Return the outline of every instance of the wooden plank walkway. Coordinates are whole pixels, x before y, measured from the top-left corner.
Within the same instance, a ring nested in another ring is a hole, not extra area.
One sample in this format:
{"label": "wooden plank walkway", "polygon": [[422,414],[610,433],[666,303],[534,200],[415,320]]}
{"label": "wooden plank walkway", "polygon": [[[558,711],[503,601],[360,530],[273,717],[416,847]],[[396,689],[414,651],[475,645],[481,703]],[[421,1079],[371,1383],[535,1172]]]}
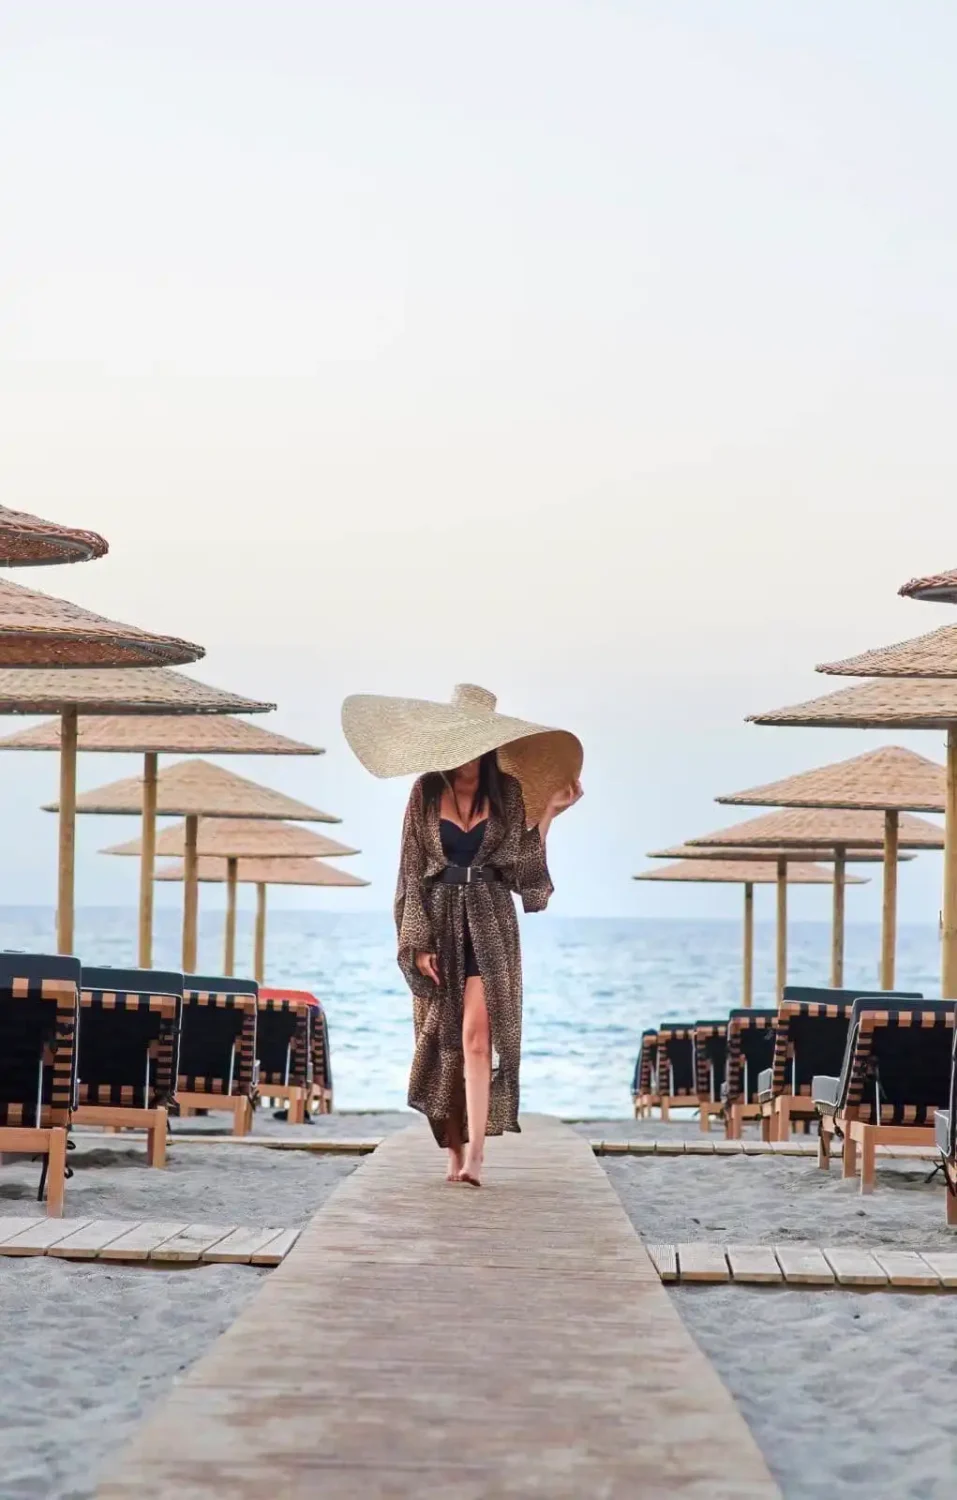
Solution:
{"label": "wooden plank walkway", "polygon": [[298,1231],[279,1228],[246,1229],[231,1225],[202,1225],[162,1222],[0,1217],[0,1257],[25,1257],[46,1256],[65,1259],[188,1264],[209,1263],[279,1265],[298,1237]]}
{"label": "wooden plank walkway", "polygon": [[509,1500],[513,1497],[619,1500],[781,1500],[779,1491],[730,1396],[687,1332],[587,1141],[557,1121],[525,1120],[523,1135],[489,1143],[487,1185],[480,1191],[443,1183],[443,1158],[421,1125],[391,1137],[334,1191],[291,1252],[228,1331],[152,1414],[99,1492],[99,1500],[308,1500]]}
{"label": "wooden plank walkway", "polygon": [[822,1286],[879,1290],[952,1290],[957,1288],[957,1253],[903,1250],[896,1247],[818,1247],[800,1244],[781,1246],[726,1246],[703,1242],[679,1244],[650,1244],[647,1251],[663,1282],[764,1284],[799,1287]]}
{"label": "wooden plank walkway", "polygon": [[[591,1140],[589,1144],[597,1156],[642,1156],[651,1155],[674,1156],[715,1156],[742,1155],[752,1157],[778,1156],[801,1158],[816,1157],[818,1153],[817,1139],[794,1139],[784,1142],[765,1142],[755,1137],[729,1141],[722,1137],[709,1138],[703,1135],[700,1140],[675,1137],[621,1140]],[[875,1151],[878,1158],[903,1160],[908,1159],[939,1161],[940,1151],[935,1146],[878,1146]],[[835,1149],[835,1158],[839,1160],[840,1150]]]}

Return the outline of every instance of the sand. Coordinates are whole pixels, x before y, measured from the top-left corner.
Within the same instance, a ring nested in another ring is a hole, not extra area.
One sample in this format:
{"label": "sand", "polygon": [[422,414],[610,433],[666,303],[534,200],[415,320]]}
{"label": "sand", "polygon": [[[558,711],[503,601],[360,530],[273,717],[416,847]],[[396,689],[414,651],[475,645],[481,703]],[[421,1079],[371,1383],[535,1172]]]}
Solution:
{"label": "sand", "polygon": [[[735,1396],[787,1500],[951,1500],[957,1486],[957,1407],[952,1399],[957,1341],[957,1294],[858,1293],[840,1290],[804,1291],[717,1286],[670,1288],[684,1320]],[[942,1179],[926,1184],[931,1163],[880,1162],[876,1194],[862,1199],[855,1183],[842,1181],[837,1162],[824,1174],[811,1158],[679,1157],[601,1158],[635,1228],[645,1241],[705,1240],[770,1244],[803,1241],[819,1244],[957,1249],[957,1232],[945,1228]],[[660,1122],[590,1122],[582,1131],[593,1138],[685,1134],[689,1126],[662,1126]]]}
{"label": "sand", "polygon": [[[44,1258],[18,1260],[0,1258],[0,1341],[7,1357],[0,1363],[0,1494],[4,1500],[89,1500],[104,1465],[125,1442],[145,1412],[229,1325],[269,1272],[250,1267],[211,1266],[173,1270],[78,1264]],[[344,1176],[356,1169],[357,1158],[171,1143],[166,1171],[147,1170],[142,1145],[132,1137],[87,1137],[69,1159],[76,1173],[67,1186],[67,1218],[103,1217],[290,1226],[305,1223]],[[37,1163],[17,1162],[0,1168],[0,1217],[36,1212]],[[317,1127],[327,1134],[366,1135],[396,1127],[391,1117],[376,1124],[339,1115]]]}

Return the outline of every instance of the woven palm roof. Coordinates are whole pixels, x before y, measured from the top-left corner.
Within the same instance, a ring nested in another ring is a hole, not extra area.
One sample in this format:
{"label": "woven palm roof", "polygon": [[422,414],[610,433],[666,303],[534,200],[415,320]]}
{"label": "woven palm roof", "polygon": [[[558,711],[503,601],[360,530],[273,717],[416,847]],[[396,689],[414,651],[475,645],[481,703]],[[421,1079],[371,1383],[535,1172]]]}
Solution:
{"label": "woven palm roof", "polygon": [[[322,858],[351,856],[361,852],[307,828],[287,823],[263,820],[218,818],[200,820],[198,832],[198,852],[201,857],[228,858]],[[183,856],[185,852],[185,823],[180,823],[165,829],[157,835],[155,853],[160,857]],[[142,853],[141,839],[135,839],[101,851],[109,855],[138,856]]]}
{"label": "woven palm roof", "polygon": [[944,729],[957,724],[957,681],[943,679],[931,680],[879,679],[854,685],[806,702],[748,717],[750,722],[767,725],[853,728]]}
{"label": "woven palm roof", "polygon": [[719,804],[793,808],[857,809],[944,812],[946,796],[946,778],[943,766],[902,747],[886,747],[742,792],[718,797]]}
{"label": "woven palm roof", "polygon": [[[163,816],[183,816],[272,819],[337,823],[342,820],[285,795],[202,760],[190,760],[177,763],[160,771],[157,780],[157,814]],[[77,812],[110,815],[140,815],[143,804],[143,781],[134,776],[79,795],[77,799]],[[49,804],[44,811],[59,812],[58,804]]]}
{"label": "woven palm roof", "polygon": [[[0,714],[60,713],[67,708],[77,708],[80,715],[80,744],[84,736],[84,718],[88,715],[196,715],[269,712],[276,705],[249,699],[205,685],[184,674],[156,667],[106,670],[0,670]],[[0,748],[27,748],[8,739],[0,740]],[[136,750],[136,743],[128,743],[123,749]]]}
{"label": "woven palm roof", "polygon": [[[80,717],[77,748],[82,751],[105,753],[128,753],[244,755],[321,755],[324,750],[229,716],[189,716],[184,712],[178,716]],[[0,739],[0,750],[51,751],[60,749],[60,721],[52,720]],[[263,704],[254,707],[264,711],[270,706]]]}
{"label": "woven palm roof", "polygon": [[957,569],[934,575],[913,579],[903,585],[899,591],[900,595],[919,600],[952,604],[957,603]]}
{"label": "woven palm roof", "polygon": [[[327,865],[318,860],[262,859],[262,860],[238,860],[238,882],[249,884],[342,887],[365,887],[370,883],[341,868]],[[227,864],[225,860],[200,859],[198,880],[205,883],[227,883]],[[181,863],[157,871],[154,878],[158,881],[184,881],[184,867]]]}
{"label": "woven palm roof", "polygon": [[[648,852],[648,857],[654,859],[685,860],[725,860],[752,863],[783,861],[787,863],[833,863],[836,857],[834,848],[824,847],[814,848],[753,846],[710,846],[688,843]],[[882,852],[875,848],[847,848],[842,850],[847,863],[881,863],[883,857]],[[915,856],[908,854],[899,854],[899,861],[911,860]]]}
{"label": "woven palm roof", "polygon": [[154,634],[101,617],[70,602],[31,590],[0,578],[0,666],[22,668],[110,668],[179,665],[199,660],[205,653],[204,648],[176,638]]}
{"label": "woven palm roof", "polygon": [[825,674],[859,677],[926,678],[957,677],[957,626],[951,625],[901,643],[874,649],[844,660],[819,665],[816,670]]}
{"label": "woven palm roof", "polygon": [[[743,861],[723,860],[711,861],[703,859],[686,861],[651,869],[633,877],[636,881],[654,881],[696,883],[777,884],[777,865],[767,861]],[[817,864],[795,862],[788,863],[787,880],[789,884],[833,884],[833,873]],[[844,878],[846,883],[860,884],[868,882],[861,877],[851,875]]]}
{"label": "woven palm roof", "polygon": [[44,520],[31,514],[0,506],[0,567],[38,566],[85,561],[105,556],[109,546],[104,538],[93,532],[73,528]]}
{"label": "woven palm roof", "polygon": [[[786,807],[688,842],[694,846],[799,847],[803,849],[842,846],[858,848],[882,848],[884,840],[884,818],[881,812],[854,810],[790,809]],[[898,847],[905,849],[943,849],[944,833],[942,828],[912,814],[902,813],[899,818]]]}

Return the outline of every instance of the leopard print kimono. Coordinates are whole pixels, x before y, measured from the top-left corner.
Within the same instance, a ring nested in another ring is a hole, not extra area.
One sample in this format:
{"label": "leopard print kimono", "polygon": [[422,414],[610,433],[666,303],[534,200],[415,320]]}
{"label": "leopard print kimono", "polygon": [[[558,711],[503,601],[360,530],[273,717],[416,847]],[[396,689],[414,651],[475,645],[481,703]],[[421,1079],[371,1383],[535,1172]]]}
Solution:
{"label": "leopard print kimono", "polygon": [[[463,915],[467,912],[469,931],[484,984],[491,1031],[493,1059],[488,1135],[519,1131],[518,1116],[522,1010],[522,977],[518,924],[512,893],[520,894],[526,912],[543,911],[553,890],[538,827],[528,829],[520,783],[503,775],[504,818],[491,815],[473,866],[491,866],[501,871],[502,881],[453,886],[435,880],[447,862],[441,844],[438,811],[425,812],[421,781],[413,788],[405,818],[394,912],[398,936],[398,963],[413,995],[415,1049],[408,1095],[409,1106],[427,1115],[438,1145],[447,1146],[449,1118],[459,1119],[463,1141],[467,1139],[462,1036],[465,955]],[[440,985],[420,975],[414,961],[416,952],[437,953]]]}

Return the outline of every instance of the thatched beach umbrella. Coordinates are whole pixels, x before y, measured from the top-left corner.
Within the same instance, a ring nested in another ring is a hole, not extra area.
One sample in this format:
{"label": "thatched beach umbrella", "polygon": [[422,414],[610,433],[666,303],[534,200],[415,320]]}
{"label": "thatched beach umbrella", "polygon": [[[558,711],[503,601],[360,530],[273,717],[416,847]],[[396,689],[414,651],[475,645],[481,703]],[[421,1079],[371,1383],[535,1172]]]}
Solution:
{"label": "thatched beach umbrella", "polygon": [[[156,815],[186,818],[186,842],[182,963],[187,973],[195,970],[198,908],[197,861],[199,818],[243,818],[310,821],[337,823],[341,819],[202,760],[183,761],[159,772],[157,780]],[[143,807],[143,782],[138,778],[129,778],[78,796],[75,811],[82,814],[137,816]],[[46,806],[45,811],[57,811],[56,804]]]}
{"label": "thatched beach umbrella", "polygon": [[[884,817],[877,812],[805,809],[784,809],[688,842],[708,849],[746,845],[752,848],[794,848],[803,851],[818,848],[837,858],[838,851],[856,848],[870,848],[884,852]],[[944,846],[942,830],[923,819],[905,813],[899,820],[898,849],[938,849]],[[779,856],[778,911],[778,993],[780,999],[786,979],[787,956],[786,887],[783,864]],[[835,927],[839,919],[843,925],[843,900],[840,911],[835,910]]]}
{"label": "thatched beach umbrella", "polygon": [[944,884],[942,922],[942,997],[957,1000],[957,682],[942,680],[887,680],[867,682],[808,702],[750,717],[750,723],[808,727],[877,728],[945,730],[947,734],[946,817],[944,836]]}
{"label": "thatched beach umbrella", "polygon": [[108,543],[98,534],[48,521],[27,513],[0,506],[0,567],[32,567],[86,561],[104,556],[108,551]]}
{"label": "thatched beach umbrella", "polygon": [[[677,863],[646,871],[632,878],[639,881],[718,884],[723,883],[744,885],[743,963],[742,1006],[750,1008],[753,1002],[753,936],[754,926],[753,889],[755,884],[778,884],[779,874],[777,863],[765,860],[692,858],[681,860]],[[819,865],[786,860],[786,884],[831,884],[833,877],[831,872]],[[859,877],[849,876],[850,883],[867,883]]]}
{"label": "thatched beach umbrella", "polygon": [[60,750],[60,806],[57,926],[57,944],[59,953],[72,954],[74,938],[74,893],[76,769],[80,722],[88,716],[193,715],[268,712],[274,705],[251,700],[213,688],[177,672],[155,668],[109,670],[0,670],[0,715],[60,714],[58,724],[52,727],[52,747]]}
{"label": "thatched beach umbrella", "polygon": [[[222,711],[201,716],[184,707],[178,717],[156,716],[81,718],[77,749],[99,753],[143,754],[141,871],[139,905],[138,963],[143,969],[152,967],[153,915],[153,884],[156,832],[156,795],[159,754],[271,755],[320,755],[324,750],[225,715]],[[59,746],[58,724],[49,721],[0,741],[0,750],[49,751]],[[267,704],[244,705],[244,699],[230,702],[230,710],[263,712],[275,706]]]}
{"label": "thatched beach umbrella", "polygon": [[203,647],[173,637],[157,635],[101,617],[75,604],[25,588],[6,579],[0,579],[0,668],[122,668],[181,665],[197,661],[206,653]]}
{"label": "thatched beach umbrella", "polygon": [[957,604],[957,570],[951,570],[939,574],[912,579],[900,588],[899,595],[923,601]]}
{"label": "thatched beach umbrella", "polygon": [[[222,818],[200,820],[197,839],[197,854],[201,868],[204,859],[225,860],[227,895],[224,975],[234,974],[237,888],[239,859],[309,859],[354,856],[360,851],[309,829],[287,823]],[[181,823],[161,831],[155,842],[155,854],[162,857],[185,856],[187,843],[187,825]],[[139,855],[142,850],[142,840],[134,840],[103,850],[107,854],[125,856]]]}
{"label": "thatched beach umbrella", "polygon": [[[260,983],[265,983],[265,962],[267,887],[274,885],[355,888],[368,886],[369,882],[338,867],[328,866],[317,860],[261,859],[239,861],[237,877],[239,883],[255,884],[257,891],[257,902],[254,947],[254,978]],[[197,877],[200,882],[226,883],[228,876],[225,860],[205,859],[199,861]],[[181,864],[157,871],[156,879],[160,881],[182,881],[185,877],[185,864]]]}
{"label": "thatched beach umbrella", "polygon": [[[896,931],[899,821],[901,811],[945,812],[945,767],[902,747],[886,747],[742,792],[718,797],[716,802],[729,805],[832,810],[852,809],[884,812],[884,862],[882,920],[881,989],[892,990],[895,984]],[[835,867],[835,915],[832,962],[832,984],[839,988],[843,982],[843,889],[846,848],[838,846]],[[837,915],[840,891],[840,922]]]}

